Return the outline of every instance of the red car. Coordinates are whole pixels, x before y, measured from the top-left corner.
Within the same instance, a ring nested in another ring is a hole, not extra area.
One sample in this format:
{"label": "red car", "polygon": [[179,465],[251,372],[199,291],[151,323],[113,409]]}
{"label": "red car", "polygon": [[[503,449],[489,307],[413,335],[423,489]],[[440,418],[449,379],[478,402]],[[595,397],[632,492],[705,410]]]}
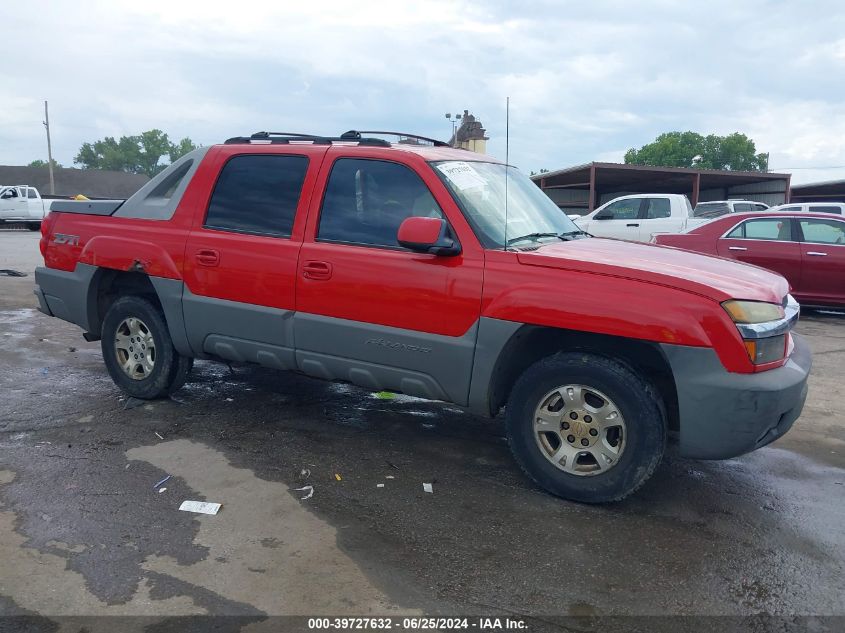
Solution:
{"label": "red car", "polygon": [[652,241],[658,244],[729,258],[755,265],[780,273],[790,282],[793,296],[802,304],[812,306],[845,306],[845,218],[834,214],[798,212],[755,212],[726,215],[681,234],[656,235]]}
{"label": "red car", "polygon": [[593,238],[582,232],[528,177],[486,156],[436,143],[432,146],[393,143],[352,132],[333,138],[263,133],[199,149],[173,163],[126,201],[55,202],[41,229],[45,266],[36,270],[36,291],[42,312],[80,325],[87,340],[101,340],[105,367],[122,391],[139,398],[167,397],[185,381],[194,358],[243,362],[454,403],[491,418],[504,408],[510,445],[519,464],[541,486],[562,497],[589,502],[615,501],[638,489],[660,462],[668,433],[677,432],[684,456],[714,459],[732,457],[768,444],[787,432],[803,408],[811,359],[807,343],[791,332],[800,311],[781,275],[721,259],[645,244]]}

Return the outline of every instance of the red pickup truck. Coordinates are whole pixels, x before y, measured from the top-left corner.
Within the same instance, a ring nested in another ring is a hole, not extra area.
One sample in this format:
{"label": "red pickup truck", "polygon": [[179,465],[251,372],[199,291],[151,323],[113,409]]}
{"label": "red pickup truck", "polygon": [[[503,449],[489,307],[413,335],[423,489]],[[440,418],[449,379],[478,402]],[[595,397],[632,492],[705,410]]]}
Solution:
{"label": "red pickup truck", "polygon": [[333,138],[264,132],[196,150],[173,163],[126,201],[54,202],[41,230],[45,266],[35,272],[41,312],[80,325],[87,340],[101,340],[105,366],[118,387],[136,398],[166,397],[184,382],[195,358],[245,362],[453,403],[492,418],[504,408],[509,442],[518,463],[537,484],[558,496],[585,502],[618,501],[640,487],[658,466],[669,433],[678,435],[681,454],[696,458],[729,458],[764,446],[787,432],[802,410],[811,360],[806,342],[791,332],[800,312],[783,277],[756,267],[655,245],[594,238],[579,230],[526,176],[486,156],[434,144],[393,143],[353,131]]}

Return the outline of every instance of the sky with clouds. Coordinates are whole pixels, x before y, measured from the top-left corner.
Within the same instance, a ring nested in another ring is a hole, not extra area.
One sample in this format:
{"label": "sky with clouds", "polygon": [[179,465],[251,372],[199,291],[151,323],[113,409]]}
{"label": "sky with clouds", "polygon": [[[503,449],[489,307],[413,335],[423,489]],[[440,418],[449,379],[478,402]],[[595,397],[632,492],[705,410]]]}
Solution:
{"label": "sky with clouds", "polygon": [[840,1],[784,2],[770,0],[531,2],[437,0],[395,1],[286,1],[112,0],[108,2],[9,0],[5,4],[0,51],[0,164],[25,164],[46,155],[42,100],[49,99],[54,158],[69,167],[82,142],[160,128],[176,139],[187,136],[204,145],[263,129],[335,134],[351,129],[395,129],[448,139],[452,127],[443,114],[471,110],[488,128],[490,153],[504,158],[505,98],[511,97],[510,158],[522,170],[557,169],[594,160],[621,161],[626,149],[643,145],[663,131],[684,130],[723,134],[741,130],[755,140],[759,151],[769,151],[771,168],[792,170],[794,183],[845,177],[845,9]]}

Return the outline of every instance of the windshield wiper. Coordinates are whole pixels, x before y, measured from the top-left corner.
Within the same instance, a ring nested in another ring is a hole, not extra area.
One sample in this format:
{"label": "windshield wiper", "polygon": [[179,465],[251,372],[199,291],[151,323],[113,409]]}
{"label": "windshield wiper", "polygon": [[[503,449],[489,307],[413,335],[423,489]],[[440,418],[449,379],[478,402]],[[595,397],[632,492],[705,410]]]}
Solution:
{"label": "windshield wiper", "polygon": [[576,230],[562,233],[550,232],[536,232],[509,239],[507,241],[507,247],[521,240],[531,240],[536,241],[539,239],[549,237],[555,237],[563,241],[567,241],[573,239],[578,235],[584,235],[589,236],[589,234],[581,230]]}
{"label": "windshield wiper", "polygon": [[536,241],[541,238],[550,237],[554,237],[562,239],[558,233],[554,232],[535,232],[524,235],[517,237],[511,238],[507,240],[506,245],[509,246],[519,241],[528,240],[532,240]]}
{"label": "windshield wiper", "polygon": [[576,236],[581,235],[592,237],[592,235],[582,230],[574,230],[576,231],[571,231],[558,234],[558,237],[564,240],[571,239]]}

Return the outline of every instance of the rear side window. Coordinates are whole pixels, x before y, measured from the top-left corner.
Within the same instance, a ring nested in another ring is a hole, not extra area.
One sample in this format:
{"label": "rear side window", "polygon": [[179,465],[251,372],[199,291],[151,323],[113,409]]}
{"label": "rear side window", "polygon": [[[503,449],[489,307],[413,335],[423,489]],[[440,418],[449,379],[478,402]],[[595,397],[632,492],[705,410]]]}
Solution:
{"label": "rear side window", "polygon": [[397,237],[399,226],[407,218],[413,216],[442,218],[443,214],[427,187],[418,175],[406,166],[386,161],[355,159],[338,159],[333,165],[327,186],[320,216],[317,240],[399,248]]}
{"label": "rear side window", "polygon": [[809,210],[810,212],[827,213],[842,214],[842,210],[840,206],[826,205],[810,205]]}
{"label": "rear side window", "polygon": [[670,201],[666,198],[650,198],[646,200],[646,211],[645,218],[650,219],[666,218],[671,216],[671,212]]}
{"label": "rear side window", "polygon": [[213,191],[204,226],[212,229],[284,237],[290,237],[309,160],[303,156],[275,155],[244,155],[231,158],[223,168]]}
{"label": "rear side window", "polygon": [[778,210],[778,211],[785,212],[799,212],[803,210],[801,206],[790,206],[788,207],[783,207],[779,209]]}
{"label": "rear side window", "polygon": [[836,244],[841,245],[845,244],[845,222],[836,220],[809,219],[800,221],[804,241],[807,242],[823,244]]}
{"label": "rear side window", "polygon": [[726,237],[731,238],[740,238],[760,240],[785,241],[791,241],[792,237],[791,226],[791,222],[787,219],[773,218],[771,219],[759,219],[749,220],[743,223],[730,232]]}

